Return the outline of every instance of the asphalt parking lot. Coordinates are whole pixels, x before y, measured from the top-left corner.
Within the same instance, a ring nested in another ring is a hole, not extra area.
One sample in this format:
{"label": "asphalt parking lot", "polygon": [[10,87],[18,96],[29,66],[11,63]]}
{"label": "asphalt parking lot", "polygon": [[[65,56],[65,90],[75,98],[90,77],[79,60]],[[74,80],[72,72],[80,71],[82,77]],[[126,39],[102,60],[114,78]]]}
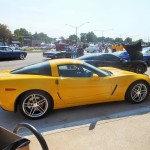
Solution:
{"label": "asphalt parking lot", "polygon": [[[136,105],[130,104],[126,102],[117,102],[93,105],[83,106],[72,108],[63,109],[54,111],[53,113],[42,119],[38,120],[29,120],[23,117],[19,112],[15,113],[8,112],[1,109],[0,110],[0,121],[1,125],[12,131],[15,126],[15,125],[21,122],[26,122],[31,124],[34,126],[41,132],[51,131],[57,129],[70,127],[74,127],[80,125],[84,125],[88,123],[92,124],[94,122],[102,120],[108,120],[114,118],[120,118],[126,116],[132,116],[137,114],[141,114],[150,112],[150,107],[149,109],[150,103],[150,98],[148,98],[148,100],[141,104]],[[27,65],[47,60],[47,59],[43,58],[42,53],[28,53],[27,59],[23,60],[22,60],[0,61],[0,70],[7,69],[13,69]],[[25,131],[22,131],[22,134],[31,134]],[[150,71],[149,68],[146,74],[150,75]]]}

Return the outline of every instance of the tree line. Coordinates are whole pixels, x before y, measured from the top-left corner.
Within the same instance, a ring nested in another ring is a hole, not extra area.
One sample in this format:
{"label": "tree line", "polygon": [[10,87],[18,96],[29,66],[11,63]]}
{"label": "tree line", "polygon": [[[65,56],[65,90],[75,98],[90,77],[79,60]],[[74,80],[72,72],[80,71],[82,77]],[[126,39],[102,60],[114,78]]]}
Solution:
{"label": "tree line", "polygon": [[[54,38],[47,36],[48,35],[42,32],[40,33],[34,32],[36,33],[32,34],[24,28],[22,28],[14,30],[14,33],[11,32],[7,25],[3,24],[0,24],[0,40],[5,46],[6,40],[8,44],[10,44],[12,40],[18,40],[21,44],[21,46],[24,46],[23,39],[26,37],[31,39],[32,40],[36,40],[41,42],[41,43],[43,42],[47,44],[49,44],[56,40],[56,38]],[[108,37],[98,37],[91,31],[92,32],[85,33],[81,33],[79,38],[76,34],[71,35],[66,39],[62,36],[59,38],[65,40],[68,44],[76,41],[77,40],[84,43],[118,43],[130,43],[134,42],[131,37],[127,37],[124,41],[122,38],[116,37],[115,39]],[[140,41],[145,42],[141,39],[138,40],[142,40]]]}

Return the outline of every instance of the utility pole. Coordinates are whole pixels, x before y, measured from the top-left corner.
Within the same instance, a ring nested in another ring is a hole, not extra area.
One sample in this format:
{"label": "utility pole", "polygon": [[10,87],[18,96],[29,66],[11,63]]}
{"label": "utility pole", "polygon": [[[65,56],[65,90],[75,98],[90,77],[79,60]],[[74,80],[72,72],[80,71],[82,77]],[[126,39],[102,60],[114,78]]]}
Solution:
{"label": "utility pole", "polygon": [[85,22],[80,25],[78,26],[68,25],[70,24],[64,24],[75,29],[76,37],[76,46],[78,46],[78,28],[79,28],[84,25],[90,22]]}

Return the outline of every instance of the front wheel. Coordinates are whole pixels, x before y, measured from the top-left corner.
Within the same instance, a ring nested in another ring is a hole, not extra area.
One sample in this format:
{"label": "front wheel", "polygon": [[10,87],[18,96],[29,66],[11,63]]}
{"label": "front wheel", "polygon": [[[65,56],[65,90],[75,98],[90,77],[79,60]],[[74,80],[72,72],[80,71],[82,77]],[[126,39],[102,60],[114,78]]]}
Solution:
{"label": "front wheel", "polygon": [[149,88],[147,84],[145,82],[141,81],[136,81],[138,82],[134,82],[128,89],[126,93],[126,100],[127,100],[133,103],[140,103],[144,101],[148,96],[149,92]]}
{"label": "front wheel", "polygon": [[50,97],[46,93],[41,91],[36,91],[36,90],[34,91],[30,91],[24,94],[21,98],[21,100],[19,104],[19,108],[21,113],[26,117],[30,119],[36,119],[43,118],[46,114],[52,110],[52,101]]}
{"label": "front wheel", "polygon": [[143,74],[145,71],[145,69],[143,65],[139,65],[135,66],[134,72],[136,73]]}

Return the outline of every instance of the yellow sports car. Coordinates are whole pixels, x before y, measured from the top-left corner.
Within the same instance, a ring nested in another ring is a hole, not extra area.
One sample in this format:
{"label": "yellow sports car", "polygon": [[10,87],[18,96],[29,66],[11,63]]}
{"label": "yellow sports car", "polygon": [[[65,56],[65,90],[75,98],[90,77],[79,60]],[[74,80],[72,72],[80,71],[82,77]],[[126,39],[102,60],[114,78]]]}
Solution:
{"label": "yellow sports car", "polygon": [[127,100],[134,103],[139,103],[144,101],[148,97],[149,93],[150,78],[146,75],[138,74],[114,68],[107,67],[101,68],[97,68],[86,63],[82,61],[73,59],[56,59],[35,64],[14,70],[6,70],[0,72],[0,106],[5,110],[11,111],[15,111],[19,108],[22,114],[27,117],[31,119],[38,119],[43,117],[47,114],[54,109],[90,104],[105,102],[116,101],[120,101]]}

